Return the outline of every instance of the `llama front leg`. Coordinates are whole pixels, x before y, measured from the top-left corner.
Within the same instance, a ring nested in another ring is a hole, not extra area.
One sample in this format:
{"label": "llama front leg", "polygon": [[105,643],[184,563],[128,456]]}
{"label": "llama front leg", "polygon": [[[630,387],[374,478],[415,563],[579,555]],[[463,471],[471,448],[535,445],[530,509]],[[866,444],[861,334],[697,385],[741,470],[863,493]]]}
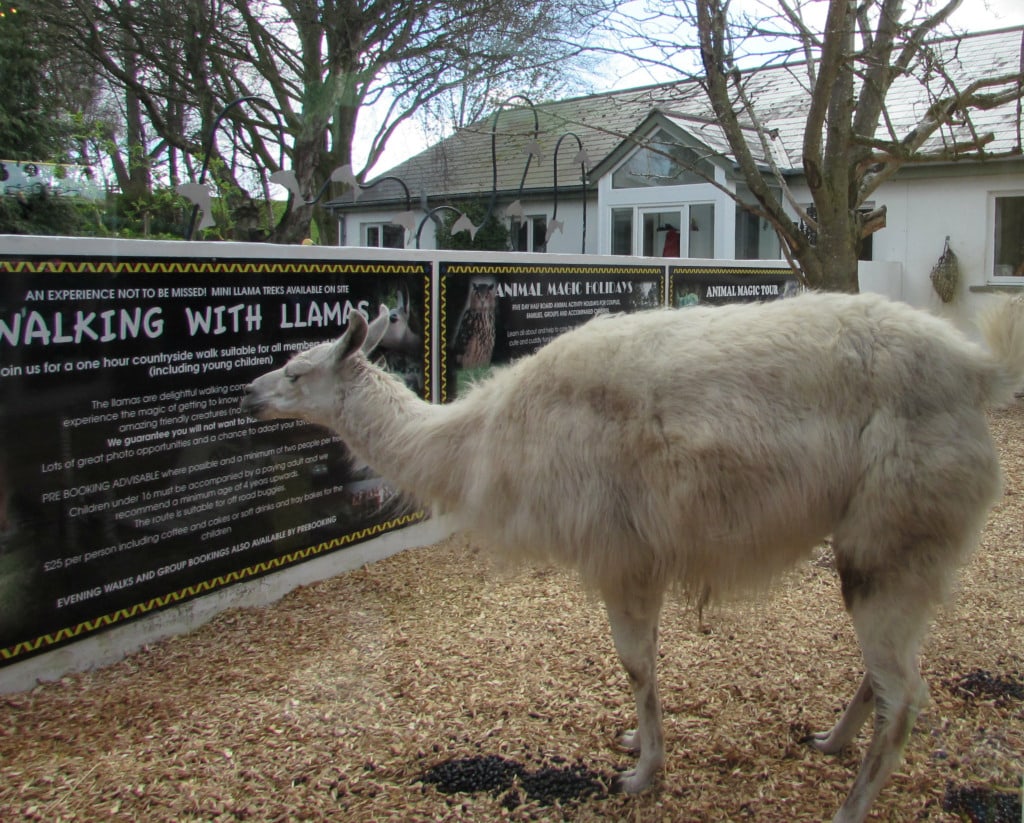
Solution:
{"label": "llama front leg", "polygon": [[605,600],[615,646],[629,679],[636,703],[638,723],[637,730],[624,734],[620,741],[623,746],[639,753],[639,759],[635,768],[618,776],[614,789],[631,793],[640,792],[649,785],[655,773],[663,766],[665,757],[661,709],[657,688],[655,667],[657,647],[658,623],[662,597],[660,593],[646,593],[630,599]]}

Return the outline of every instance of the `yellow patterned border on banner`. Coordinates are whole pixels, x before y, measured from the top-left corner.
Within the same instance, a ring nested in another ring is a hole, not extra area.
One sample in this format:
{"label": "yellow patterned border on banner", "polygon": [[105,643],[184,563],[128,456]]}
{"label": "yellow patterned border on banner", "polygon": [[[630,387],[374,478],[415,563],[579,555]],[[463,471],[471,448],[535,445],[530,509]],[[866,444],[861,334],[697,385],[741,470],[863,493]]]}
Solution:
{"label": "yellow patterned border on banner", "polygon": [[438,372],[440,383],[440,391],[439,398],[443,403],[447,397],[447,344],[448,326],[446,278],[442,275],[439,279],[439,344],[438,348],[439,366]]}
{"label": "yellow patterned border on banner", "polygon": [[720,275],[741,275],[748,276],[752,275],[769,276],[784,276],[796,277],[793,271],[787,267],[772,268],[756,267],[699,266],[681,266],[670,266],[670,276],[693,276],[713,274]]}
{"label": "yellow patterned border on banner", "polygon": [[284,261],[210,260],[206,261],[170,260],[88,260],[78,259],[64,260],[55,258],[30,260],[20,259],[9,260],[0,259],[0,271],[15,273],[44,274],[64,273],[69,274],[109,274],[113,273],[172,274],[247,273],[338,274],[351,273],[364,274],[409,274],[422,273],[427,263],[380,263],[357,261]]}
{"label": "yellow patterned border on banner", "polygon": [[481,274],[498,275],[535,275],[539,274],[562,275],[662,275],[663,267],[655,265],[647,266],[568,264],[559,265],[551,264],[527,264],[517,265],[480,263],[480,264],[453,264],[445,265],[443,274],[460,275],[477,275]]}
{"label": "yellow patterned border on banner", "polygon": [[424,278],[423,338],[424,342],[424,397],[429,403],[432,398],[432,384],[431,380],[432,366],[432,306],[433,302],[432,285],[432,271],[428,269]]}

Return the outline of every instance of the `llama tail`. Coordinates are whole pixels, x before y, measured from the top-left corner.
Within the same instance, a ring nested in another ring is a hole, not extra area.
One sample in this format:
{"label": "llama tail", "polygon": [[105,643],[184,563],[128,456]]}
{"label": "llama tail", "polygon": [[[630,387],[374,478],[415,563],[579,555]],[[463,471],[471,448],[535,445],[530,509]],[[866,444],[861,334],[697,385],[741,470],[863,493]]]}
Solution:
{"label": "llama tail", "polygon": [[1024,295],[999,300],[980,316],[979,323],[982,335],[996,361],[998,371],[991,385],[990,398],[996,405],[1010,402],[1016,392],[1024,391]]}

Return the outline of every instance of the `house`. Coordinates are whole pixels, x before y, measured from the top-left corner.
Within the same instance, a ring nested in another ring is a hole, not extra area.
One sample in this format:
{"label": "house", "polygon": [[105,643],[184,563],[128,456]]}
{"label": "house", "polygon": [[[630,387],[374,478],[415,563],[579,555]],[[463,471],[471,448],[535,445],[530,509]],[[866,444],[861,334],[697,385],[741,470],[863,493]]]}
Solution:
{"label": "house", "polygon": [[[766,222],[737,205],[736,199],[753,202],[702,90],[691,80],[533,105],[523,97],[511,100],[494,114],[415,155],[359,190],[332,201],[342,244],[430,249],[435,245],[435,221],[474,200],[509,225],[513,250],[536,252],[716,259],[780,259],[780,243]],[[942,149],[945,160],[906,166],[877,190],[869,206],[887,208],[886,225],[864,242],[861,288],[876,288],[917,305],[943,306],[930,277],[948,242],[960,266],[952,313],[984,291],[1024,288],[1024,169],[1021,104],[1014,100],[974,114],[970,122],[938,130],[923,149]],[[962,88],[973,79],[1004,75],[1022,81],[1024,26],[937,40],[946,75],[900,77],[887,100],[892,132],[901,138],[912,130],[949,81]],[[746,86],[768,141],[751,128],[749,140],[766,172],[775,165],[796,203],[811,204],[800,161],[808,84],[802,65],[777,65],[748,72]],[[982,159],[956,160],[958,146],[986,131],[993,134]]]}

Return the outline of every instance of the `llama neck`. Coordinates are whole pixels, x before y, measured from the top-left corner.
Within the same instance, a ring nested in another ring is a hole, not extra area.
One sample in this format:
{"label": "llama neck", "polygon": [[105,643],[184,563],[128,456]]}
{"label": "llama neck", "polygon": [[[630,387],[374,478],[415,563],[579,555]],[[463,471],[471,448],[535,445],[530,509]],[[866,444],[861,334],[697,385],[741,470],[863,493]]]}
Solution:
{"label": "llama neck", "polygon": [[340,414],[332,426],[356,455],[400,489],[425,504],[451,505],[461,496],[461,473],[454,464],[460,443],[457,431],[450,435],[453,424],[449,408],[424,401],[393,376],[364,361],[359,364],[359,372],[347,389],[340,405]]}

